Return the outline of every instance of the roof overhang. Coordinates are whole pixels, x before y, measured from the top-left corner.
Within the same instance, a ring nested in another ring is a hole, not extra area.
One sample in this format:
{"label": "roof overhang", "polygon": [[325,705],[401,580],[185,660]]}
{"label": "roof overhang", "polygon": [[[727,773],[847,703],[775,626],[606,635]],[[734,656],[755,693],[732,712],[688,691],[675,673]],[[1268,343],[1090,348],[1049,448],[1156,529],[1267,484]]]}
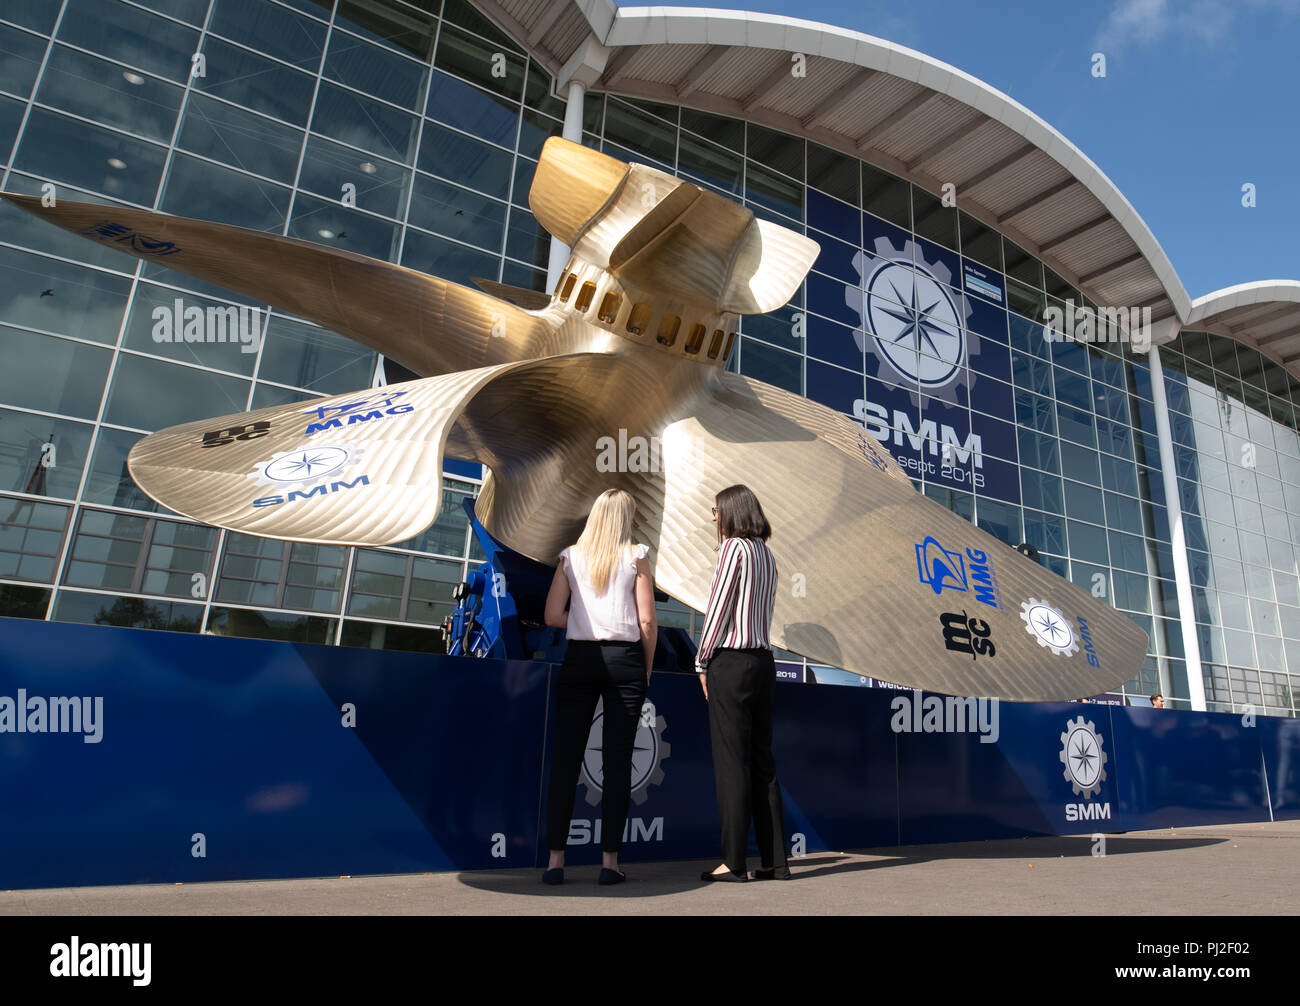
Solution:
{"label": "roof overhang", "polygon": [[[1167,341],[1192,322],[1253,345],[1300,377],[1300,283],[1279,281],[1235,287],[1192,301],[1158,240],[1118,188],[1080,149],[1037,115],[993,87],[953,67],[906,47],[861,33],[789,17],[728,10],[663,7],[615,7],[611,0],[474,0],[480,8],[516,38],[563,84],[576,73],[593,89],[693,107],[766,125],[866,160],[940,196],[944,183],[954,184],[958,206],[1040,259],[1099,305],[1151,309],[1155,343]],[[791,53],[806,56],[806,77],[791,75]],[[1233,298],[1274,296],[1273,311]]]}

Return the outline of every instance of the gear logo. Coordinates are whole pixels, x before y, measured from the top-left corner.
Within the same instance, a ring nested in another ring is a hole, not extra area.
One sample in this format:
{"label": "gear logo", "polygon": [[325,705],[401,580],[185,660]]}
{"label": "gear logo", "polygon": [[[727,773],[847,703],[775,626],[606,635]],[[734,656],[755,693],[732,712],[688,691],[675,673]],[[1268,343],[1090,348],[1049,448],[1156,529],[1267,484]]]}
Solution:
{"label": "gear logo", "polygon": [[[637,806],[645,802],[648,786],[661,784],[664,779],[662,763],[670,755],[670,745],[661,738],[667,726],[664,717],[658,715],[653,703],[647,700],[643,706],[633,747],[631,787],[631,799]],[[595,805],[601,800],[603,775],[603,698],[597,705],[588,739],[580,776],[580,780],[586,789],[585,800],[588,805]]]}
{"label": "gear logo", "polygon": [[888,238],[876,239],[877,261],[860,251],[854,258],[854,266],[863,279],[863,287],[845,292],[849,307],[860,315],[874,354],[905,383],[917,386],[920,392],[956,404],[956,384],[969,357],[978,351],[978,340],[972,344],[966,336],[966,322],[974,308],[953,288],[951,270],[942,262],[926,263],[918,253],[915,242],[908,240],[903,249],[895,249]]}
{"label": "gear logo", "polygon": [[365,450],[355,449],[351,450],[337,445],[321,445],[284,452],[278,452],[270,459],[259,463],[247,477],[259,487],[269,485],[306,489],[319,483],[330,476],[340,476],[345,470],[359,464]]}
{"label": "gear logo", "polygon": [[1064,767],[1064,779],[1071,784],[1076,795],[1086,798],[1099,794],[1102,782],[1108,778],[1105,767],[1108,761],[1108,754],[1102,750],[1103,742],[1092,721],[1085,721],[1081,714],[1076,720],[1067,720],[1067,729],[1060,734],[1062,749],[1058,757]]}
{"label": "gear logo", "polygon": [[1027,632],[1036,638],[1040,646],[1048,648],[1055,654],[1069,656],[1077,652],[1079,648],[1078,638],[1073,628],[1060,610],[1055,608],[1046,601],[1032,598],[1022,604],[1021,619],[1025,622]]}

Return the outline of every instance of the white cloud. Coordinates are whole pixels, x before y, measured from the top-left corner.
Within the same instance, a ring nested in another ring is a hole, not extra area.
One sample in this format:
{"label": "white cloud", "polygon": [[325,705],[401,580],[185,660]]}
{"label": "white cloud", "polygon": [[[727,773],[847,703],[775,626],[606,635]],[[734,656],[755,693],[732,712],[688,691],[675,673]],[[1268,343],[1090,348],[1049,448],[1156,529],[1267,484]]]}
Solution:
{"label": "white cloud", "polygon": [[1271,11],[1290,16],[1300,13],[1300,0],[1171,0],[1117,0],[1097,34],[1095,44],[1099,51],[1114,50],[1129,44],[1154,44],[1168,37],[1194,38],[1211,45],[1224,41],[1233,26],[1236,16],[1243,12]]}

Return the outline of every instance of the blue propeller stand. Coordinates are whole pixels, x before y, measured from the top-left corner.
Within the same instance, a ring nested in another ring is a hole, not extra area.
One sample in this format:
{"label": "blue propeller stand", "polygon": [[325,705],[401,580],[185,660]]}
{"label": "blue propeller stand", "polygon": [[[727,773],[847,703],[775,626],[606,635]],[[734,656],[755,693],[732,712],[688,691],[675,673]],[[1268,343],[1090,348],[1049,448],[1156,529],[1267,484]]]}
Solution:
{"label": "blue propeller stand", "polygon": [[[566,644],[565,630],[545,626],[544,616],[545,601],[556,569],[518,554],[491,536],[477,520],[472,499],[462,503],[474,534],[487,560],[451,593],[458,605],[442,626],[448,655],[518,660],[537,660],[562,663]],[[653,670],[693,671],[696,648],[688,633],[680,628],[660,626]],[[667,601],[667,595],[656,590],[655,601]]]}

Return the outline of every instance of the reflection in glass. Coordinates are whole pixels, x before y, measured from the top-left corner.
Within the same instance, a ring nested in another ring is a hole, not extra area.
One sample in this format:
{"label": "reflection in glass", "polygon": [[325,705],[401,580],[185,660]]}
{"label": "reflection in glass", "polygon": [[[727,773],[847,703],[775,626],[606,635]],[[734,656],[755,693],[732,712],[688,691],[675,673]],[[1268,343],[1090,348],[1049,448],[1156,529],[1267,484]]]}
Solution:
{"label": "reflection in glass", "polygon": [[276,233],[281,232],[289,201],[289,189],[177,152],[172,161],[161,206],[164,212]]}
{"label": "reflection in glass", "polygon": [[86,460],[92,427],[87,424],[6,409],[0,409],[0,473],[0,490],[52,497],[74,498]]}
{"label": "reflection in glass", "polygon": [[86,54],[57,45],[52,48],[36,100],[102,123],[164,142],[170,141],[183,92],[181,87],[123,69],[119,66]]}
{"label": "reflection in glass", "polygon": [[287,184],[292,184],[302,146],[302,131],[199,94],[192,94],[189,99],[177,144],[184,149]]}
{"label": "reflection in glass", "polygon": [[0,358],[8,362],[0,370],[0,402],[22,408],[46,411],[93,420],[96,416],[111,355],[109,350],[68,340],[39,335],[0,325]]}
{"label": "reflection in glass", "polygon": [[12,166],[43,178],[105,193],[117,199],[147,206],[152,205],[166,156],[165,148],[33,106]]}

